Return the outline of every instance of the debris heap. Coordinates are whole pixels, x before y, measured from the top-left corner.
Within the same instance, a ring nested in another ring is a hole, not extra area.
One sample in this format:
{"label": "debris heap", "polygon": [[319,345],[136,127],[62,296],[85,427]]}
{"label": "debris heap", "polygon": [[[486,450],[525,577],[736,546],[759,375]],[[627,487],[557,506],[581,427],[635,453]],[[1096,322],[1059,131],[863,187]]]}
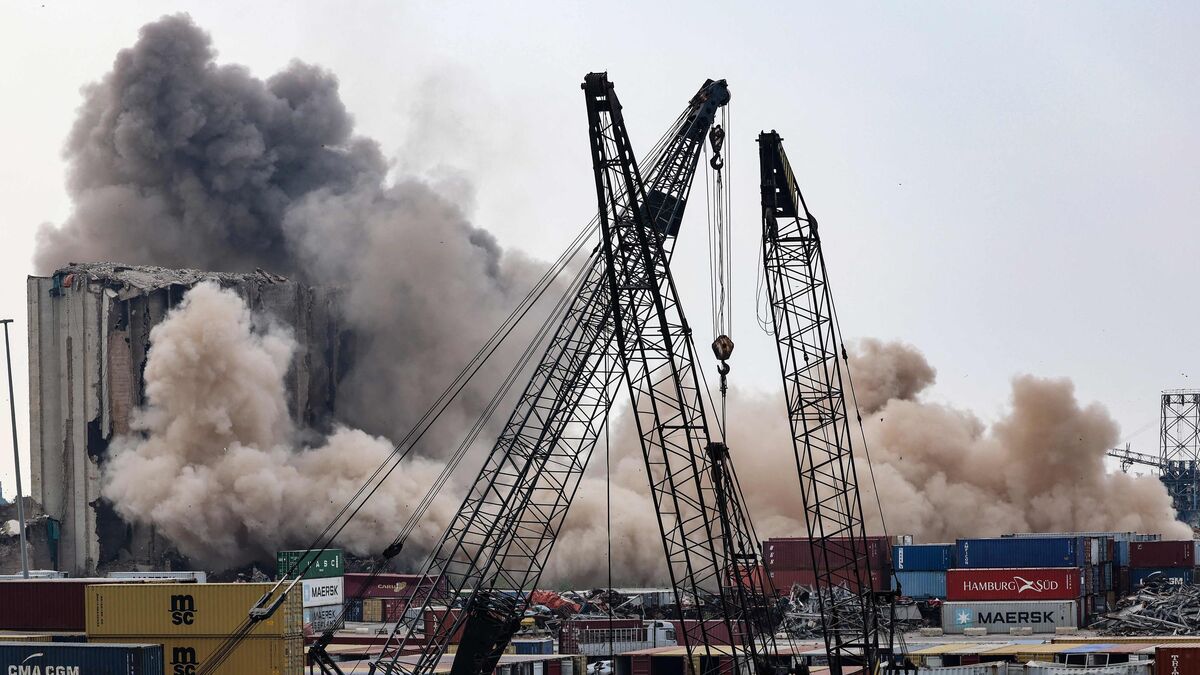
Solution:
{"label": "debris heap", "polygon": [[1121,636],[1197,634],[1200,630],[1200,586],[1174,584],[1162,581],[1146,584],[1134,594],[1119,601],[1115,610],[1090,626],[1104,635]]}

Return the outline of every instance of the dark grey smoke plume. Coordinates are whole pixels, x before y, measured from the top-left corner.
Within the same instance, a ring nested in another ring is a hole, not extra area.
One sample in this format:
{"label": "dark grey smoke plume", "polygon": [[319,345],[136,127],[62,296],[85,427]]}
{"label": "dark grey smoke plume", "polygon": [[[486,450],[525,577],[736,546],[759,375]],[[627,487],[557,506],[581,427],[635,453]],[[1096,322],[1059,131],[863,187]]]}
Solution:
{"label": "dark grey smoke plume", "polygon": [[[118,53],[111,73],[85,89],[83,105],[66,147],[74,212],[63,225],[41,227],[35,258],[37,269],[44,274],[69,261],[103,260],[227,271],[251,271],[257,267],[346,290],[342,311],[357,337],[357,363],[339,388],[339,417],[370,432],[398,439],[531,284],[537,265],[501,250],[490,233],[473,227],[458,206],[457,195],[445,195],[420,180],[386,184],[386,163],[375,141],[354,135],[353,122],[339,97],[337,79],[326,70],[296,62],[264,81],[237,65],[217,65],[210,38],[183,14],[145,25],[135,46]],[[471,419],[475,408],[451,410],[448,418]],[[448,436],[429,447],[442,452]]]}
{"label": "dark grey smoke plume", "polygon": [[110,74],[84,90],[85,99],[64,151],[70,165],[69,188],[76,211],[61,227],[44,226],[40,232],[35,265],[45,273],[69,261],[104,259],[124,262],[231,271],[250,270],[257,266],[288,274],[300,271],[282,226],[289,207],[298,199],[317,191],[340,195],[364,184],[379,185],[387,168],[375,142],[352,135],[353,123],[339,97],[336,77],[324,70],[297,62],[264,82],[255,78],[242,66],[216,64],[210,38],[185,16],[171,16],[143,27],[138,44],[119,53]]}

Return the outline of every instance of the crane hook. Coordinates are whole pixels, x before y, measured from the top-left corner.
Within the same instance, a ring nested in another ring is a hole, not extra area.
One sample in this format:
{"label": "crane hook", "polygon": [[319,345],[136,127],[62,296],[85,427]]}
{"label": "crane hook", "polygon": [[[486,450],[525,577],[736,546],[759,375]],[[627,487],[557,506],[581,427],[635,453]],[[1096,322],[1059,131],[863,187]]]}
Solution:
{"label": "crane hook", "polygon": [[724,165],[724,161],[721,156],[721,152],[726,135],[724,129],[719,125],[715,125],[710,129],[709,136],[709,140],[713,152],[713,156],[710,161],[710,166],[716,171],[720,171]]}

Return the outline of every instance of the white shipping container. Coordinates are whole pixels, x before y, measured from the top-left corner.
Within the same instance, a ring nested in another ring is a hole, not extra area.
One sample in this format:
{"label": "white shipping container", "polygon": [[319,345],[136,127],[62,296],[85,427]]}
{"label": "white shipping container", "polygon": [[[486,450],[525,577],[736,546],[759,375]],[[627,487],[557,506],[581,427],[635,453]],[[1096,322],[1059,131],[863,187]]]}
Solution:
{"label": "white shipping container", "polygon": [[303,592],[303,608],[344,604],[344,577],[340,577],[305,579],[301,581]]}
{"label": "white shipping container", "polygon": [[342,628],[342,624],[339,620],[342,613],[342,605],[332,605],[303,608],[303,619],[306,626],[316,633],[320,633],[330,629]]}
{"label": "white shipping container", "polygon": [[1057,627],[1077,627],[1078,607],[1075,601],[1009,602],[979,601],[975,602],[947,602],[942,604],[942,627],[946,634],[961,634],[967,628],[986,628],[989,634],[1008,633],[1010,628],[1029,627],[1036,633],[1053,633]]}
{"label": "white shipping container", "polygon": [[1142,661],[1102,666],[1078,666],[1047,662],[1031,662],[1025,665],[1025,675],[1153,675],[1153,661]]}
{"label": "white shipping container", "polygon": [[192,580],[198,583],[206,583],[207,579],[206,572],[200,571],[116,571],[107,573],[108,578],[121,579],[156,579],[179,580],[183,581]]}

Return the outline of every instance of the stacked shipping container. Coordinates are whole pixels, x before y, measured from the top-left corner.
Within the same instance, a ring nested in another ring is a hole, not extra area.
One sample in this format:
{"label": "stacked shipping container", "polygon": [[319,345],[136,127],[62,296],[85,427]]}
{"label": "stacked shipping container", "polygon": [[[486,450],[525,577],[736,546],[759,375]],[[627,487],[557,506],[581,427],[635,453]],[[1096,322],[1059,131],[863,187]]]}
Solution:
{"label": "stacked shipping container", "polygon": [[[772,584],[778,593],[786,594],[793,585],[814,586],[816,581],[811,541],[807,538],[778,538],[765,541],[763,545],[764,558]],[[870,568],[870,584],[875,591],[888,589],[891,572],[891,546],[888,537],[878,536],[859,539],[852,545],[848,539],[836,538],[832,540],[829,564],[836,568],[847,564],[856,558],[863,559]]]}
{"label": "stacked shipping container", "polygon": [[981,627],[998,630],[1013,628],[1031,628],[1037,632],[1052,632],[1056,627],[1084,625],[1092,603],[1088,596],[1095,581],[1092,563],[1096,558],[1107,555],[1107,539],[1074,536],[1031,536],[958,540],[956,548],[957,568],[947,573],[947,603],[943,607],[943,630],[960,633],[964,628]]}
{"label": "stacked shipping container", "polygon": [[917,600],[934,599],[942,599],[946,597],[947,570],[954,568],[955,544],[926,544],[924,545],[906,545],[894,546],[892,550],[892,563],[894,570],[893,587],[896,591],[896,583],[903,595]]}
{"label": "stacked shipping container", "polygon": [[1128,558],[1128,566],[1122,579],[1127,585],[1120,590],[1125,594],[1135,592],[1138,587],[1147,583],[1160,582],[1182,585],[1190,585],[1196,581],[1195,569],[1197,565],[1197,540],[1159,541],[1132,541],[1127,544]]}
{"label": "stacked shipping container", "polygon": [[[247,611],[271,588],[273,584],[146,584],[142,585],[90,585],[86,592],[86,628],[88,641],[95,643],[151,642],[163,645],[163,657],[168,672],[198,672],[245,619]],[[213,673],[224,675],[252,673],[264,675],[300,675],[304,670],[303,613],[301,598],[291,593],[271,617],[252,624],[246,638]]]}

